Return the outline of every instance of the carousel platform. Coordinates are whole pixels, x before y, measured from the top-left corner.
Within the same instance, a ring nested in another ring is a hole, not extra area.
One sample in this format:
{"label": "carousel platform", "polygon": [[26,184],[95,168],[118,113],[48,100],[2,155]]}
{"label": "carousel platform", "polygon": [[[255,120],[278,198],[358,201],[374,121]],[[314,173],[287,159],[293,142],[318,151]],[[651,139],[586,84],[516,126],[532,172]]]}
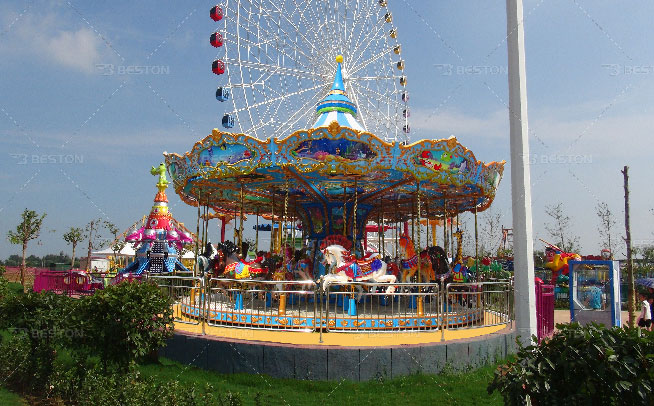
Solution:
{"label": "carousel platform", "polygon": [[335,380],[366,381],[374,379],[390,379],[418,373],[436,374],[446,370],[461,371],[472,369],[504,359],[508,355],[516,352],[515,330],[508,325],[450,330],[445,330],[445,341],[441,341],[441,334],[439,330],[424,332],[368,333],[322,333],[322,342],[319,332],[273,331],[206,326],[204,336],[201,326],[176,322],[174,335],[160,351],[160,355],[183,364],[220,373],[241,373],[260,374],[280,378],[311,380]]}

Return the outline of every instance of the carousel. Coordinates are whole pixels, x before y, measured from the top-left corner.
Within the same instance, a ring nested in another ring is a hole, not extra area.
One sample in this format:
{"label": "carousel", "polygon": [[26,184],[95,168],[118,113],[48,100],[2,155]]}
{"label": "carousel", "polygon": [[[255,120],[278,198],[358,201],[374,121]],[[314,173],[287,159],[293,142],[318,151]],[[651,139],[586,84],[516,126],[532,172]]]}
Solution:
{"label": "carousel", "polygon": [[[503,162],[482,163],[455,138],[413,142],[386,140],[370,132],[358,121],[358,105],[349,97],[343,77],[346,62],[340,54],[334,60],[331,87],[313,107],[314,125],[281,137],[273,136],[262,139],[243,133],[225,132],[215,129],[185,154],[164,153],[166,165],[176,192],[185,203],[198,208],[198,229],[204,250],[200,263],[207,265],[197,271],[208,280],[209,295],[202,305],[194,297],[181,304],[181,312],[191,317],[206,317],[217,325],[255,328],[286,329],[392,330],[408,326],[424,329],[473,324],[485,318],[487,311],[481,308],[481,292],[448,286],[476,281],[467,271],[462,252],[462,231],[447,226],[463,212],[478,213],[490,207],[505,167]],[[209,240],[206,221],[211,217],[235,219],[233,241],[225,241],[224,233],[215,247]],[[256,219],[255,259],[248,260],[244,240],[244,218]],[[270,232],[270,246],[262,249],[260,233]],[[363,244],[370,229],[377,235],[377,244]],[[436,224],[444,225],[441,248]],[[270,222],[268,229],[259,222]]]}

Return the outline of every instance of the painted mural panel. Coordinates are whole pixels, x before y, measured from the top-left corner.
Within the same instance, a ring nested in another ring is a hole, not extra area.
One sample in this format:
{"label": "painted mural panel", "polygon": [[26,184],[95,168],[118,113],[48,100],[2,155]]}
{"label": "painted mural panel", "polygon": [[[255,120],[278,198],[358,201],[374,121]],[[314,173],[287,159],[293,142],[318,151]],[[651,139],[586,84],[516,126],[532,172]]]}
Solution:
{"label": "painted mural panel", "polygon": [[221,144],[208,147],[201,151],[198,156],[198,164],[206,166],[214,166],[218,163],[221,162],[229,164],[234,164],[241,161],[253,158],[255,154],[245,146],[241,144],[233,144],[223,143]]}
{"label": "painted mural panel", "polygon": [[338,139],[334,140],[326,138],[316,139],[303,141],[291,152],[293,156],[300,158],[308,158],[323,161],[330,159],[344,160],[350,162],[358,160],[367,160],[374,159],[377,155],[367,143],[360,142],[344,139]]}
{"label": "painted mural panel", "polygon": [[467,171],[467,163],[464,157],[454,155],[450,152],[442,150],[423,150],[421,153],[416,155],[415,160],[415,164],[437,171],[442,171],[454,174]]}

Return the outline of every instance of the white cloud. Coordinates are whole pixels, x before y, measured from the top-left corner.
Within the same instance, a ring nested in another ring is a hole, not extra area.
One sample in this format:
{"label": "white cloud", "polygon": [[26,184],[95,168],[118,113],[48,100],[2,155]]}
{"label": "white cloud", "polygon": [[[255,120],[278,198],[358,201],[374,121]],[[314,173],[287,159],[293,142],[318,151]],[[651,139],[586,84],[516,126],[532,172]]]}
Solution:
{"label": "white cloud", "polygon": [[91,30],[87,28],[83,28],[77,31],[63,31],[53,38],[49,40],[44,50],[55,61],[64,66],[72,68],[83,72],[90,73],[94,70],[95,65],[100,62],[99,41],[97,35]]}
{"label": "white cloud", "polygon": [[89,74],[94,72],[96,64],[112,62],[115,58],[95,32],[87,26],[75,27],[84,24],[82,22],[70,24],[55,14],[51,13],[36,18],[30,15],[23,16],[0,43],[0,55],[7,56],[36,58],[80,72]]}
{"label": "white cloud", "polygon": [[[576,106],[569,106],[555,110],[529,111],[530,144],[532,152],[546,153],[564,153],[606,155],[610,154],[615,157],[630,157],[649,154],[654,144],[651,134],[654,130],[654,116],[645,111],[617,111],[598,104],[593,108],[589,108],[589,103]],[[473,115],[455,110],[445,111],[434,114],[424,109],[413,109],[410,121],[413,140],[429,138],[446,138],[453,134],[460,139],[503,139],[509,141],[508,111],[504,108],[484,115]]]}
{"label": "white cloud", "polygon": [[424,138],[430,138],[434,135],[447,137],[454,134],[457,138],[466,136],[500,138],[508,136],[508,114],[506,110],[499,110],[483,116],[477,115],[468,115],[459,111],[446,111],[435,113],[422,109],[413,109],[410,121],[412,130],[416,136]]}

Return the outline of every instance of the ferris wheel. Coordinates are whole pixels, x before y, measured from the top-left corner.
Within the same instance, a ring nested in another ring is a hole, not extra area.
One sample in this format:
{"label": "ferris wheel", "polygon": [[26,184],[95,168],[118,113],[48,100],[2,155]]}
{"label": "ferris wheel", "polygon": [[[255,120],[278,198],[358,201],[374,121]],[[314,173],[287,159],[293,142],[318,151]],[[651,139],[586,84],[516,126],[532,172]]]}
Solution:
{"label": "ferris wheel", "polygon": [[344,60],[342,73],[346,91],[358,108],[357,121],[368,131],[387,141],[407,141],[409,129],[408,91],[397,28],[393,24],[393,17],[385,0],[226,0],[211,9],[211,17],[217,24],[209,42],[218,49],[212,65],[213,72],[218,75],[216,97],[223,107],[222,127],[261,139],[272,137],[284,137],[299,129],[309,128],[316,119],[315,105],[329,92],[333,82],[337,55],[343,55]]}

